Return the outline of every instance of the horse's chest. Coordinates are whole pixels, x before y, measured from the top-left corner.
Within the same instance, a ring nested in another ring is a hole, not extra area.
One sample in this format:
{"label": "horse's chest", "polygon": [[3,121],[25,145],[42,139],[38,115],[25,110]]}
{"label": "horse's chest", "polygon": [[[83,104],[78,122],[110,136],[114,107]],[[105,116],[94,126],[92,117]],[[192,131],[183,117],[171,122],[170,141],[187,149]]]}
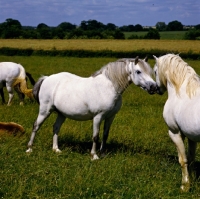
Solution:
{"label": "horse's chest", "polygon": [[168,100],[165,105],[164,108],[163,113],[163,117],[166,123],[170,129],[178,130],[179,128],[179,126],[177,122],[177,116],[181,114],[181,106],[175,106],[173,101],[169,100]]}

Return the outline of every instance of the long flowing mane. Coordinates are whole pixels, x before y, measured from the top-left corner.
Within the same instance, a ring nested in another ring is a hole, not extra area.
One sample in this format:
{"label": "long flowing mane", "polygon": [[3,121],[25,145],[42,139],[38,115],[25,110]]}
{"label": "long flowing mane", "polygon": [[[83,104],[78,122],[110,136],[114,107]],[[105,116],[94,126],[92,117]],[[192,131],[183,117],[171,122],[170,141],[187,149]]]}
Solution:
{"label": "long flowing mane", "polygon": [[160,79],[167,88],[167,80],[169,80],[174,86],[177,93],[178,94],[179,94],[179,90],[184,81],[187,81],[186,86],[186,93],[191,97],[196,94],[195,93],[196,89],[200,86],[200,81],[199,77],[192,67],[187,64],[187,63],[183,61],[179,55],[169,54],[168,54],[159,58],[157,63],[159,68],[159,71],[158,69]]}
{"label": "long flowing mane", "polygon": [[[120,59],[114,62],[111,62],[104,66],[99,70],[92,74],[92,77],[95,77],[99,75],[100,74],[105,74],[105,75],[113,84],[117,92],[123,92],[123,90],[125,90],[130,83],[129,83],[128,79],[128,75],[129,75],[126,69],[126,65],[130,63],[135,61],[135,59],[131,58],[122,58],[124,59]],[[151,67],[148,67],[143,60],[139,59],[138,58],[138,63],[140,66],[147,74],[152,75],[152,71]]]}
{"label": "long flowing mane", "polygon": [[113,84],[117,92],[121,92],[122,91],[129,85],[128,78],[128,74],[125,67],[126,66],[126,62],[124,61],[118,61],[114,62],[111,62],[104,66],[99,70],[95,72],[92,76],[93,77],[95,77],[101,74],[105,74],[105,75]]}

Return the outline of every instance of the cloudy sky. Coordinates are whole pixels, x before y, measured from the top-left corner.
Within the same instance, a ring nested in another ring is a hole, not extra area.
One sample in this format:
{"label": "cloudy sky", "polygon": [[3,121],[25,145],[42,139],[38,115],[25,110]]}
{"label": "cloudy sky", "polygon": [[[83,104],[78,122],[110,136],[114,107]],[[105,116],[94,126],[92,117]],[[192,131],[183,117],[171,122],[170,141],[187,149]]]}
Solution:
{"label": "cloudy sky", "polygon": [[164,22],[167,24],[172,21],[177,20],[184,25],[195,25],[200,24],[200,0],[0,0],[0,23],[4,22],[8,18],[16,19],[23,25],[37,26],[38,24],[43,23],[49,26],[56,26],[63,22],[69,22],[76,25],[80,25],[81,21],[96,20],[103,23],[103,24],[112,23],[118,26],[139,24],[143,26],[152,26],[159,22]]}

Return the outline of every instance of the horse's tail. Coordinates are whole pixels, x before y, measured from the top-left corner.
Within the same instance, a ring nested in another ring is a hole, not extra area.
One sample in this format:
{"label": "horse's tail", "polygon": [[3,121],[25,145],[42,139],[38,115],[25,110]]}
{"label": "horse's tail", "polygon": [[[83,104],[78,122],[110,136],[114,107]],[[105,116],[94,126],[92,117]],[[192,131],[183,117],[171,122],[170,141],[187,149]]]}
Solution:
{"label": "horse's tail", "polygon": [[43,76],[40,78],[39,79],[36,83],[33,88],[33,96],[38,103],[39,105],[39,94],[40,88],[42,84],[42,83],[44,80],[45,79],[49,76]]}
{"label": "horse's tail", "polygon": [[33,96],[32,89],[28,89],[27,87],[27,83],[25,79],[21,78],[18,78],[14,81],[13,86],[13,87],[19,85],[19,90],[26,95],[31,99],[33,99]]}
{"label": "horse's tail", "polygon": [[12,85],[13,87],[19,85],[19,90],[26,95],[31,99],[33,99],[32,89],[29,89],[27,88],[26,75],[25,69],[19,64],[18,65],[20,69],[20,73],[19,75],[15,80]]}
{"label": "horse's tail", "polygon": [[26,75],[29,79],[33,87],[35,85],[35,81],[30,73],[26,72]]}

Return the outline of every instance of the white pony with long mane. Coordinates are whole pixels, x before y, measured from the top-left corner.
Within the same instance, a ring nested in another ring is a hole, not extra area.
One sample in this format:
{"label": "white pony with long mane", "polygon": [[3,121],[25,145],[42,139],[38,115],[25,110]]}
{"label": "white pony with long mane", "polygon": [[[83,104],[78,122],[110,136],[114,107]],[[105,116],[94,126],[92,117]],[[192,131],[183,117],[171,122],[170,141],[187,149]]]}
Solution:
{"label": "white pony with long mane", "polygon": [[15,88],[16,92],[17,92],[20,99],[20,105],[23,105],[24,95],[24,94],[28,96],[28,97],[32,99],[33,97],[32,93],[32,89],[28,89],[27,86],[26,78],[26,74],[25,70],[23,66],[19,64],[11,62],[0,62],[0,94],[2,98],[3,103],[5,102],[3,90],[3,88],[5,85],[9,94],[9,99],[7,105],[11,105],[12,100],[14,95],[14,91],[13,88]]}
{"label": "white pony with long mane", "polygon": [[[164,119],[169,129],[169,135],[172,140],[176,146],[178,151],[179,162],[181,166],[182,170],[182,180],[181,191],[188,191],[190,188],[190,181],[188,169],[194,163],[195,157],[196,146],[200,139],[200,79],[199,77],[192,67],[182,60],[180,56],[172,54],[168,54],[158,58],[154,56],[156,63],[154,69],[156,77],[156,81],[158,88],[158,93],[163,94],[166,90],[168,93],[168,98],[165,104],[163,114]],[[188,139],[188,152],[187,157],[185,152],[184,139],[186,136]]]}
{"label": "white pony with long mane", "polygon": [[93,120],[93,144],[91,152],[91,159],[94,160],[99,158],[96,152],[96,147],[99,137],[100,124],[105,119],[104,126],[103,138],[100,150],[101,154],[103,155],[105,151],[105,147],[109,132],[110,127],[116,114],[120,110],[122,103],[122,94],[125,90],[132,82],[136,85],[147,91],[150,95],[156,93],[156,83],[151,77],[153,70],[146,61],[137,58],[135,59],[122,59],[115,62],[112,62],[103,67],[88,78],[84,78],[70,73],[64,72],[52,75],[48,77],[46,76],[40,78],[33,88],[33,95],[40,105],[38,116],[34,124],[30,140],[28,146],[27,152],[31,152],[34,138],[36,133],[46,118],[50,115],[52,111],[56,111],[58,115],[55,123],[53,126],[53,151],[60,152],[58,145],[58,134],[61,126],[67,117],[68,118],[81,121]]}

